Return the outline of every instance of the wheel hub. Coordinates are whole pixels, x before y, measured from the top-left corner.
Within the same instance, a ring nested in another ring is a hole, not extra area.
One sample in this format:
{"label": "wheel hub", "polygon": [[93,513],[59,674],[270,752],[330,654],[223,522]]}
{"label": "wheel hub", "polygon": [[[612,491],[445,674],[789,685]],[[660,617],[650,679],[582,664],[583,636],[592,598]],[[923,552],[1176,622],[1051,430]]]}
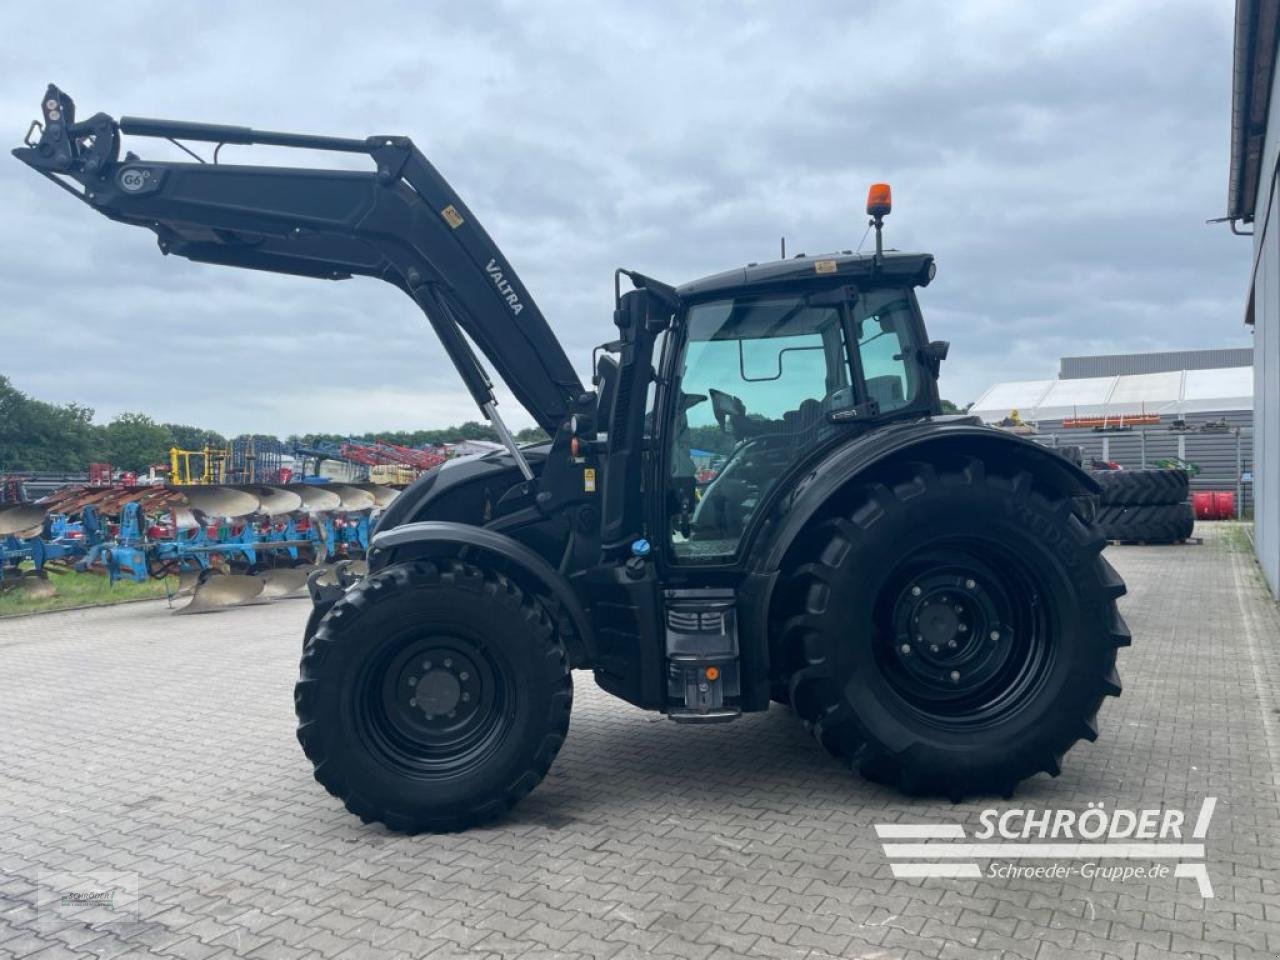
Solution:
{"label": "wheel hub", "polygon": [[453,673],[443,669],[432,669],[419,680],[415,690],[416,705],[426,714],[431,715],[446,714],[454,710],[459,703],[462,690],[461,684]]}
{"label": "wheel hub", "polygon": [[955,610],[945,602],[946,597],[942,603],[925,603],[915,617],[918,629],[924,640],[932,646],[945,646],[950,643],[954,647],[959,631],[960,619]]}
{"label": "wheel hub", "polygon": [[915,703],[929,706],[975,698],[1007,669],[1014,646],[1010,600],[998,577],[988,569],[968,564],[937,563],[918,571],[899,586],[890,612],[894,641],[894,662],[891,677],[899,692]]}
{"label": "wheel hub", "polygon": [[487,720],[494,706],[495,687],[493,673],[485,658],[467,641],[437,636],[423,639],[402,651],[384,673],[382,700],[387,719],[400,734],[428,749],[441,747],[465,737]]}

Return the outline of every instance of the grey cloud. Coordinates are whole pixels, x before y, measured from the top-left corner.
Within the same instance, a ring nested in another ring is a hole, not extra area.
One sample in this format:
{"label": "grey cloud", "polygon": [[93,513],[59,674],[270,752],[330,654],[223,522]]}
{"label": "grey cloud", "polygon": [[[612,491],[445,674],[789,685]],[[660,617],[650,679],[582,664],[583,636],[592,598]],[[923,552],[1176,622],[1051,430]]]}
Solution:
{"label": "grey cloud", "polygon": [[[1169,5],[818,4],[374,3],[295,6],[148,4],[59,8],[59,43],[19,41],[48,34],[40,9],[6,11],[0,60],[0,125],[16,144],[50,79],[72,92],[82,111],[164,116],[339,134],[406,133],[414,137],[503,246],[584,374],[592,345],[610,338],[611,270],[622,263],[677,282],[775,254],[780,233],[794,252],[852,248],[863,234],[862,194],[870,180],[891,180],[897,205],[887,231],[892,245],[937,253],[939,278],[922,296],[934,335],[954,341],[943,393],[963,403],[996,379],[1053,376],[1058,354],[1239,343],[1248,244],[1202,222],[1221,211],[1225,190],[1231,9],[1208,0]],[[159,255],[149,234],[106,222],[11,161],[0,163],[0,371],[37,396],[86,402],[104,415],[131,408],[229,430],[377,429],[458,421],[476,416],[426,324],[400,293],[369,280],[331,284],[199,266]],[[283,153],[257,148],[224,153],[231,161],[280,162]],[[516,426],[531,422],[509,398],[502,408]]]}

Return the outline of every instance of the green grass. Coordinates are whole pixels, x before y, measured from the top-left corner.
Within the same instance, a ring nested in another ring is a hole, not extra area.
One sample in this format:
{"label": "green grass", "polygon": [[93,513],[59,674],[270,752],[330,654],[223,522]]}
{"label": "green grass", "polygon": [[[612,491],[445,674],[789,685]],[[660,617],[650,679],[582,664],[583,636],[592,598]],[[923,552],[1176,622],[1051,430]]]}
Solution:
{"label": "green grass", "polygon": [[1214,524],[1223,534],[1220,541],[1229,551],[1238,552],[1250,552],[1251,548],[1247,528],[1250,524],[1246,522],[1236,521],[1219,521]]}
{"label": "green grass", "polygon": [[125,601],[148,598],[163,598],[166,594],[164,580],[154,580],[138,583],[128,580],[117,581],[113,586],[105,575],[69,571],[65,573],[49,573],[49,581],[57,590],[53,597],[35,598],[26,596],[23,589],[7,589],[0,593],[0,617],[57,610],[70,607],[108,605]]}

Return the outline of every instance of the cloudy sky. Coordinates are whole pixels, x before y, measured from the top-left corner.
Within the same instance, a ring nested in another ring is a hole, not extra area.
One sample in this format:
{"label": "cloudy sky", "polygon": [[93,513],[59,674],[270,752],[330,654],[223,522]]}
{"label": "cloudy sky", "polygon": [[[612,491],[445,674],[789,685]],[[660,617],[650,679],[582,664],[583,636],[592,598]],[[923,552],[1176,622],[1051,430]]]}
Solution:
{"label": "cloudy sky", "polygon": [[[761,3],[383,3],[301,5],[140,3],[78,4],[8,6],[0,16],[0,128],[16,147],[51,80],[75,97],[81,118],[98,111],[345,135],[408,133],[453,184],[506,252],[585,376],[592,346],[611,337],[612,269],[622,264],[676,283],[776,254],[780,234],[791,252],[817,253],[857,245],[866,225],[861,210],[868,182],[891,181],[896,206],[886,228],[892,246],[935,252],[939,278],[921,296],[932,336],[953,341],[942,393],[964,404],[996,380],[1054,377],[1060,355],[1250,343],[1242,317],[1250,244],[1205,221],[1224,212],[1228,157],[1231,2],[1083,2],[1067,4],[963,2]],[[476,415],[423,318],[401,293],[370,279],[333,284],[199,265],[160,256],[151,233],[110,223],[8,157],[0,157],[0,372],[37,398],[90,404],[102,421],[126,409],[230,432],[343,432],[441,426]],[[223,149],[222,161],[267,162],[279,156],[260,147]],[[142,156],[177,159],[166,143],[125,140]],[[509,398],[501,408],[513,428],[532,422]]]}

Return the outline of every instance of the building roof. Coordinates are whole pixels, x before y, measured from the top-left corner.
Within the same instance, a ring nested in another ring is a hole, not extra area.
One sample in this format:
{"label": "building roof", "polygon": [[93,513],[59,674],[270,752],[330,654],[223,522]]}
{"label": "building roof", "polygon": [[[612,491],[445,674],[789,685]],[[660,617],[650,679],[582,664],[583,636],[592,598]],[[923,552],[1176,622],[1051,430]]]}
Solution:
{"label": "building roof", "polygon": [[1253,351],[1252,347],[1216,348],[1068,357],[1060,358],[1059,379],[1117,376],[1121,375],[1245,366],[1253,366]]}
{"label": "building roof", "polygon": [[1146,413],[1178,416],[1192,414],[1250,410],[1253,405],[1253,370],[1247,366],[1058,380],[1038,380],[997,383],[982,394],[968,411],[988,422],[1000,421],[1015,409],[1024,421],[1045,421],[1076,417],[1091,417]]}
{"label": "building roof", "polygon": [[1265,142],[1277,48],[1277,36],[1280,29],[1280,0],[1236,0],[1232,104],[1231,151],[1227,218],[1234,221],[1253,222],[1259,193],[1263,147]]}

